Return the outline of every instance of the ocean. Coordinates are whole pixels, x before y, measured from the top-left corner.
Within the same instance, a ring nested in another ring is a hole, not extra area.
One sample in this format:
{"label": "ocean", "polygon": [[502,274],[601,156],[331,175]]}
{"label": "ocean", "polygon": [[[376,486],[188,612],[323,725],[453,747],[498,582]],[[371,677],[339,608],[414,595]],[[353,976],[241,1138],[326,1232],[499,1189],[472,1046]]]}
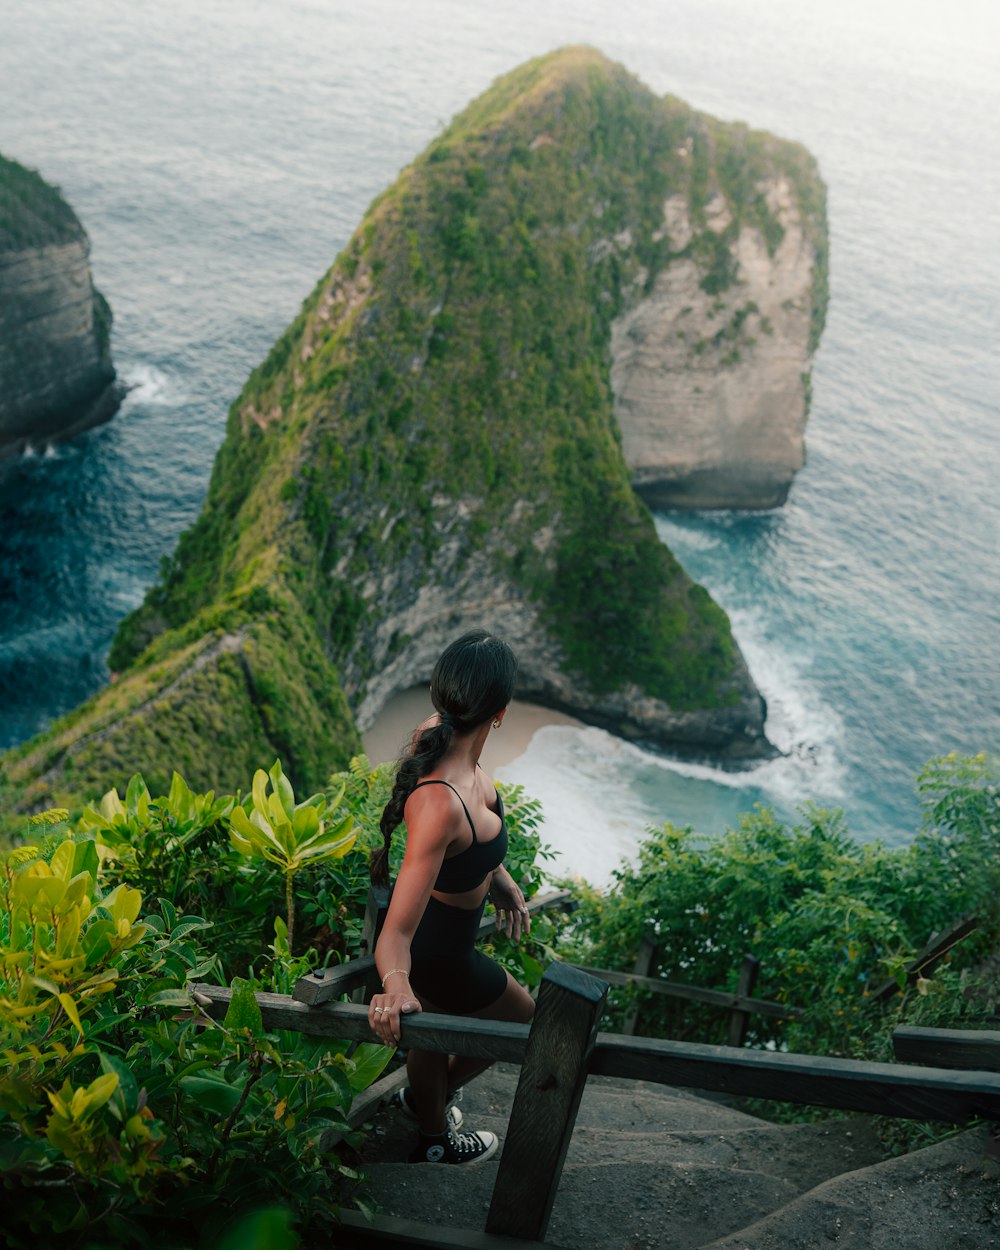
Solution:
{"label": "ocean", "polygon": [[26,739],[107,682],[106,653],[118,619],[140,602],[163,557],[198,514],[229,404],[354,229],[367,205],[473,96],[522,60],[569,43],[590,43],[628,66],[656,91],[807,144],[829,186],[832,292],[827,326],[814,366],[807,462],[784,508],[766,513],[657,515],[659,534],[730,613],[737,638],[769,706],[768,733],[787,755],[744,774],[676,763],[592,729],[553,724],[537,730],[526,752],[498,771],[543,800],[546,839],[560,851],[559,869],[602,881],[651,827],[667,819],[715,834],[759,801],[792,818],[803,803],[843,807],[857,837],[903,844],[920,827],[914,777],[930,756],[1000,746],[1000,442],[997,431],[1000,361],[1000,10],[991,0],[753,0],[550,0],[546,3],[375,0],[361,7],[323,0],[136,5],[133,0],[0,0],[0,149],[60,186],[91,234],[94,277],[114,309],[113,355],[130,392],[116,420],[68,445],[40,447],[0,468],[0,749]]}

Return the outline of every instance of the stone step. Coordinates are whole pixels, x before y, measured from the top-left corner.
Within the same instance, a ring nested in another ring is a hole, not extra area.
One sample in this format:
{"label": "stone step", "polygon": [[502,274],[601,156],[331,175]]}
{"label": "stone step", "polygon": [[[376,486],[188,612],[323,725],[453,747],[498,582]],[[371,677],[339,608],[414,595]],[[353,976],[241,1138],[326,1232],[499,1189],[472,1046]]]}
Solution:
{"label": "stone step", "polygon": [[[838,1172],[882,1156],[872,1131],[862,1120],[820,1125],[776,1126],[690,1093],[642,1083],[589,1080],[546,1237],[555,1246],[645,1250],[649,1247],[691,1250],[763,1217],[791,1201],[808,1188]],[[468,1169],[404,1163],[415,1139],[413,1126],[392,1112],[379,1115],[367,1147],[371,1194],[386,1214],[480,1230],[484,1225],[499,1164],[499,1157]],[[516,1069],[497,1068],[469,1085],[462,1103],[467,1127],[493,1130],[503,1139],[516,1086]]]}
{"label": "stone step", "polygon": [[909,1154],[832,1178],[746,1227],[705,1243],[703,1250],[813,1250],[828,1246],[841,1250],[1000,1250],[1000,1165],[985,1129],[977,1129]]}

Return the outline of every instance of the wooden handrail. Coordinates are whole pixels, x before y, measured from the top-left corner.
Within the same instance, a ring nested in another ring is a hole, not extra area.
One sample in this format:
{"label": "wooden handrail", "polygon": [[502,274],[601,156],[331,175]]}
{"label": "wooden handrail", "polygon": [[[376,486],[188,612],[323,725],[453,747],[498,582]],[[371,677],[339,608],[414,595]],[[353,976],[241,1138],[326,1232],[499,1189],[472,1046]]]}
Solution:
{"label": "wooden handrail", "polygon": [[[715,1046],[600,1033],[587,1069],[592,1073],[744,1096],[926,1120],[962,1123],[974,1115],[1000,1121],[1000,1075],[979,1071],[968,1074],[940,1069]],[[420,1012],[401,1021],[403,1046],[521,1064],[527,1044],[530,1026]],[[266,1029],[289,1029],[313,1035],[350,1040],[372,1040],[364,1005],[337,1002],[311,1008],[284,995],[256,994]],[[225,1015],[232,992],[224,987],[200,985],[194,987],[206,1013],[217,1019]]]}
{"label": "wooden handrail", "polygon": [[963,1123],[976,1115],[1000,1121],[1000,1076],[982,1072],[964,1074],[945,1070],[758,1050],[739,1050],[727,1047],[600,1034],[590,1061],[590,1073],[745,1096],[924,1120]]}
{"label": "wooden handrail", "polygon": [[[401,1045],[437,1053],[458,1054],[496,1061],[521,1063],[530,1027],[526,1025],[422,1012],[401,1019]],[[264,1028],[268,1030],[290,1030],[313,1036],[370,1042],[376,1040],[368,1025],[368,1007],[362,1004],[333,1002],[310,1006],[283,995],[259,992],[254,994],[261,1009]],[[231,999],[231,990],[226,987],[198,984],[191,987],[200,1006],[213,1019],[223,1019]]]}
{"label": "wooden handrail", "polygon": [[1000,1072],[1000,1030],[957,1030],[899,1026],[893,1032],[893,1047],[896,1058],[903,1062],[922,1065],[926,1064],[951,1069]]}
{"label": "wooden handrail", "polygon": [[[929,974],[953,947],[970,935],[978,926],[978,919],[974,916],[965,916],[941,933],[934,935],[905,969],[906,985],[913,984],[918,977]],[[896,979],[889,979],[867,995],[872,1004],[886,1002],[901,991]]]}
{"label": "wooden handrail", "polygon": [[729,1010],[760,1014],[781,1019],[803,1018],[806,1014],[802,1009],[778,1002],[747,997],[741,994],[714,990],[629,973],[583,965],[575,965],[582,971],[606,981],[611,984],[624,986],[633,985],[657,994],[699,1002]]}

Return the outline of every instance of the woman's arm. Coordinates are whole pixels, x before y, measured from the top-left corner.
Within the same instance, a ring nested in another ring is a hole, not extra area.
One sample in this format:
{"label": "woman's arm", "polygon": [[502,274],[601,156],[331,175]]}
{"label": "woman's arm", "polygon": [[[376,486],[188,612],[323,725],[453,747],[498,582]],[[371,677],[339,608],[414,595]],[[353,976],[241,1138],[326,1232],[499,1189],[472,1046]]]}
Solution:
{"label": "woman's arm", "polygon": [[503,863],[494,872],[489,892],[489,898],[495,910],[496,929],[505,931],[507,936],[518,940],[523,932],[527,936],[530,932],[530,918],[523,893]]}
{"label": "woman's arm", "polygon": [[375,964],[384,988],[373,997],[369,1007],[369,1022],[372,1029],[386,1045],[395,1045],[400,1041],[399,1015],[420,1011],[420,1004],[409,983],[410,944],[422,917],[449,844],[457,834],[450,792],[444,787],[427,787],[414,792],[406,804],[407,844],[384,925],[376,946]]}

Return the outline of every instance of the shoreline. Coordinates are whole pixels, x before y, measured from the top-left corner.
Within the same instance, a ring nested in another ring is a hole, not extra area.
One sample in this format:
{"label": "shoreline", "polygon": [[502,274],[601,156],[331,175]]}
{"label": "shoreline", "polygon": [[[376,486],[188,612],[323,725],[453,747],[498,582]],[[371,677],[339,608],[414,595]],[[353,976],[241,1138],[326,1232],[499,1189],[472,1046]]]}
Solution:
{"label": "shoreline", "polygon": [[[362,736],[364,750],[373,766],[397,759],[408,743],[415,727],[434,712],[426,686],[419,686],[396,694],[384,705],[373,724]],[[554,725],[584,728],[584,723],[566,714],[538,705],[514,699],[511,703],[501,728],[490,733],[482,753],[482,765],[487,772],[492,772],[509,764],[526,753],[535,734],[541,728]]]}

